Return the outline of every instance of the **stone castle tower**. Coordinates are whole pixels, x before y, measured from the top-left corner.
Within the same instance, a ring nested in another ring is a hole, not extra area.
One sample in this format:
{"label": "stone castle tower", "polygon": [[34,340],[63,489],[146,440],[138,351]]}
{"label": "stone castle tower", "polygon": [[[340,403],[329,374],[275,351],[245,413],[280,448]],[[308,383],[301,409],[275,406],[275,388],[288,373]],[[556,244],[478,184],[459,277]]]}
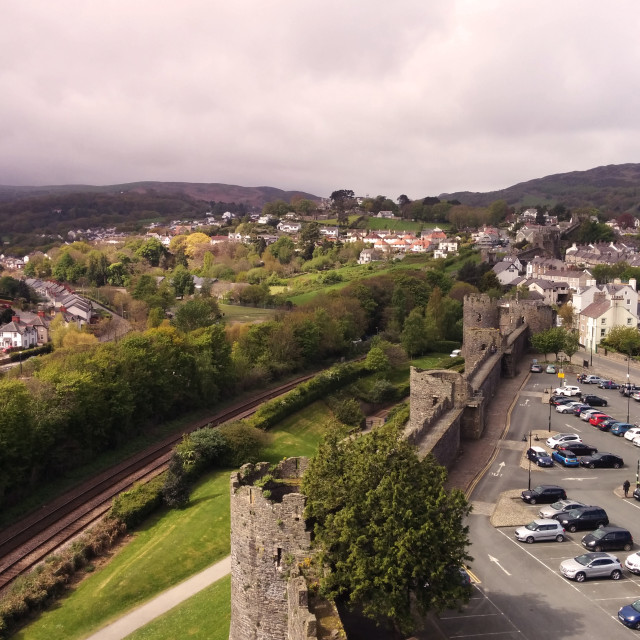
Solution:
{"label": "stone castle tower", "polygon": [[230,640],[283,640],[289,638],[316,638],[316,617],[309,613],[307,605],[308,596],[303,578],[289,578],[290,574],[309,553],[311,540],[303,515],[306,499],[299,491],[300,480],[308,464],[307,458],[287,458],[274,467],[267,463],[247,464],[231,476],[231,613]]}
{"label": "stone castle tower", "polygon": [[495,301],[485,294],[471,294],[464,297],[463,316],[463,338],[462,355],[465,359],[465,369],[473,372],[479,362],[484,359],[489,352],[498,349],[502,344],[502,339],[500,331],[500,310]]}

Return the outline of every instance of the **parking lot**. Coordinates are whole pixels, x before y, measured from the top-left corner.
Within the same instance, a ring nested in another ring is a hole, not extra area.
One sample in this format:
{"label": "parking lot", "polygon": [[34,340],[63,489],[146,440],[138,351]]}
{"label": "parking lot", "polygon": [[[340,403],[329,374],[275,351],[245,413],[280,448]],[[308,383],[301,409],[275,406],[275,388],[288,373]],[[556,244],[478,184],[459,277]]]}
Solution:
{"label": "parking lot", "polygon": [[[626,638],[639,633],[623,627],[616,618],[619,608],[640,598],[640,578],[624,568],[622,580],[594,579],[579,583],[564,578],[559,571],[560,562],[587,552],[580,542],[589,531],[568,533],[566,542],[520,543],[514,537],[515,528],[537,518],[541,505],[530,506],[517,499],[499,500],[500,495],[516,495],[530,484],[558,484],[565,489],[569,497],[589,505],[598,505],[606,510],[611,524],[627,528],[634,537],[634,546],[631,552],[611,551],[624,564],[625,558],[640,549],[640,501],[623,498],[622,484],[627,478],[631,484],[630,497],[635,485],[640,449],[627,439],[604,432],[573,415],[557,413],[548,403],[549,389],[560,386],[557,377],[544,374],[533,374],[522,390],[514,408],[507,438],[499,443],[498,455],[473,493],[474,513],[469,519],[474,560],[471,564],[472,573],[477,579],[472,600],[464,610],[443,612],[438,619],[439,637],[454,638],[494,637],[503,638],[537,638],[550,633],[563,638]],[[545,448],[545,441],[549,434],[549,423],[552,433],[573,433],[600,451],[622,456],[625,465],[620,470],[578,467],[566,468],[556,462],[552,468],[530,467],[524,455],[529,445],[529,434],[539,433],[539,440],[530,443]],[[618,390],[600,389],[595,385],[579,385],[583,393],[595,394],[607,400],[608,404],[601,411],[625,422],[640,423],[640,403],[622,396]],[[499,504],[503,512],[502,526],[492,526],[488,520],[500,522],[500,517],[495,518]],[[566,384],[576,384],[574,376]]]}

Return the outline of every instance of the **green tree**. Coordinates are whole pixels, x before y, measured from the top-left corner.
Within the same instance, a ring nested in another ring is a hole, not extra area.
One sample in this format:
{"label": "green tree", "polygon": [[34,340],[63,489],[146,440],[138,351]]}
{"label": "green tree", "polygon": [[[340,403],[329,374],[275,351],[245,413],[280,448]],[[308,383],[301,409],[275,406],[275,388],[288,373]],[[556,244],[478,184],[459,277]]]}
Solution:
{"label": "green tree", "polygon": [[388,370],[390,365],[388,358],[381,347],[372,347],[366,356],[365,365],[368,370],[374,372],[380,372]]}
{"label": "green tree", "polygon": [[569,331],[565,337],[565,341],[562,350],[569,358],[570,363],[573,355],[578,351],[579,347],[579,336],[577,332],[573,331]]}
{"label": "green tree", "polygon": [[532,335],[530,340],[532,346],[534,350],[538,353],[544,354],[546,361],[546,354],[551,351],[550,346],[550,341],[547,332],[543,331],[536,334]]}
{"label": "green tree", "polygon": [[141,245],[136,251],[136,255],[146,260],[151,266],[155,267],[159,266],[161,258],[165,256],[167,252],[163,244],[157,238],[150,238]]}
{"label": "green tree", "polygon": [[181,331],[186,333],[201,328],[207,327],[217,322],[221,315],[219,307],[216,301],[212,298],[197,298],[192,300],[188,300],[178,308],[173,320],[173,324]]}
{"label": "green tree", "polygon": [[268,251],[282,264],[289,264],[295,253],[295,246],[292,240],[287,236],[281,236],[276,242],[269,246]]}
{"label": "green tree", "polygon": [[333,431],[320,446],[303,478],[302,490],[308,497],[305,516],[313,526],[315,544],[322,549],[331,569],[321,580],[321,590],[331,597],[343,597],[352,606],[360,606],[365,614],[373,618],[388,617],[406,634],[414,629],[413,604],[421,615],[432,609],[440,610],[468,597],[468,593],[453,574],[467,560],[468,528],[463,524],[470,508],[461,490],[445,490],[446,470],[437,464],[431,455],[420,461],[413,446],[405,441],[396,425],[388,424],[368,434],[345,440],[338,430]]}
{"label": "green tree", "polygon": [[193,277],[183,265],[178,265],[174,270],[171,277],[171,284],[177,297],[184,297],[184,295],[189,295],[193,294],[195,287]]}
{"label": "green tree", "polygon": [[640,351],[640,334],[636,328],[618,326],[611,329],[606,338],[606,345],[626,355],[637,355]]}

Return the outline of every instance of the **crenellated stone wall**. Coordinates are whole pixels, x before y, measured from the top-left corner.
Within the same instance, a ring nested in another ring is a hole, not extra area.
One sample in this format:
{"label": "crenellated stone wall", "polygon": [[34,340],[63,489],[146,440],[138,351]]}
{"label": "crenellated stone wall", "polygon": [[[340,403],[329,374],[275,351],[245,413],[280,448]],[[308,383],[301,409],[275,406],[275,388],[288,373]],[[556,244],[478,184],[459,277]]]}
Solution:
{"label": "crenellated stone wall", "polygon": [[[288,638],[288,618],[287,583],[290,572],[309,552],[311,539],[303,515],[306,499],[299,491],[299,484],[307,464],[306,458],[288,458],[273,469],[268,463],[245,465],[231,477],[231,611],[230,640],[280,640]],[[270,475],[277,481],[260,486],[266,475]],[[272,491],[267,498],[265,491]]]}

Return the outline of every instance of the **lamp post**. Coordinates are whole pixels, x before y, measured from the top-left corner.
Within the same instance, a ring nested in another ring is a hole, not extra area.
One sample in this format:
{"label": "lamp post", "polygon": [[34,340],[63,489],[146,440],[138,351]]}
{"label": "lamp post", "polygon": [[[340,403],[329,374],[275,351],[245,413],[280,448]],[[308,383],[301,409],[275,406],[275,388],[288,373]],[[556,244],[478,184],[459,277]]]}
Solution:
{"label": "lamp post", "polygon": [[[551,399],[549,400],[549,411],[548,428],[549,434],[551,431],[551,415],[553,404],[552,406]],[[550,393],[551,394],[551,391],[550,389]],[[551,398],[551,395],[550,395],[550,399]]]}
{"label": "lamp post", "polygon": [[631,352],[629,351],[627,359],[628,367],[626,384],[627,388],[627,423],[629,423],[630,413],[630,399],[631,395],[630,382],[630,364]]}
{"label": "lamp post", "polygon": [[[528,490],[532,489],[531,488],[531,458],[529,455],[528,479]],[[531,443],[532,433],[530,429],[529,436],[529,449],[531,449]],[[640,465],[640,460],[639,463]]]}

